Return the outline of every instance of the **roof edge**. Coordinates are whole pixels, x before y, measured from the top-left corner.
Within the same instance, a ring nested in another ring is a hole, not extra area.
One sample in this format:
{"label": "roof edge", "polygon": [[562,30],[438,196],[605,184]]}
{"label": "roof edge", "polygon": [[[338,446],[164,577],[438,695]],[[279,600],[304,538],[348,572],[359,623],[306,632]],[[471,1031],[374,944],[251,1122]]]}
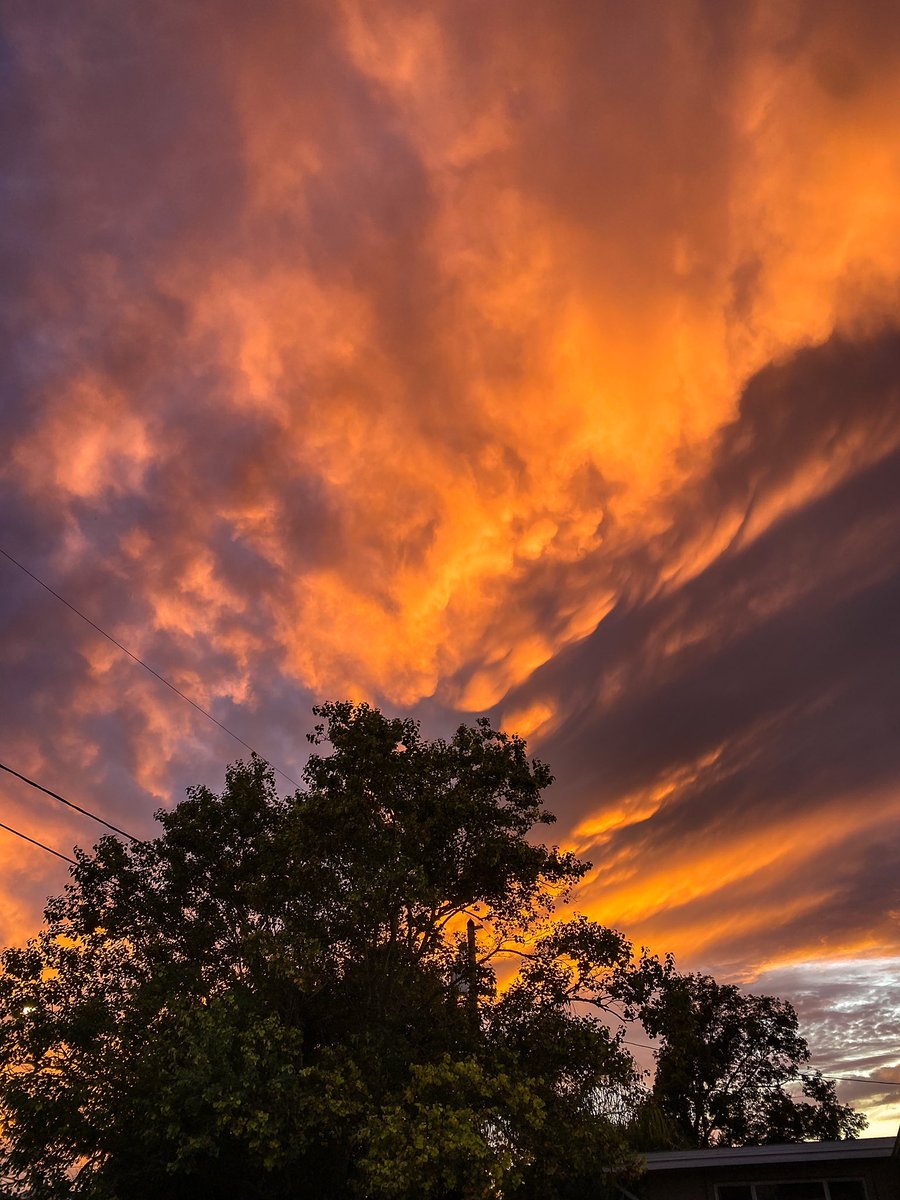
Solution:
{"label": "roof edge", "polygon": [[755,1163],[809,1162],[848,1159],[854,1160],[900,1156],[900,1134],[896,1137],[865,1138],[830,1142],[806,1142],[758,1146],[718,1147],[681,1151],[663,1151],[651,1152],[644,1155],[646,1171],[655,1171],[706,1168]]}

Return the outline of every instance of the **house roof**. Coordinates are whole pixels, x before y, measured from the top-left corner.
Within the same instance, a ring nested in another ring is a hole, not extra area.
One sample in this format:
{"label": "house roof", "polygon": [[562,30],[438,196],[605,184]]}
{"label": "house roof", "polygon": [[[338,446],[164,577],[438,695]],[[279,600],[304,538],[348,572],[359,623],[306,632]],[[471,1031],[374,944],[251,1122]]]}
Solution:
{"label": "house roof", "polygon": [[721,1147],[698,1150],[651,1152],[645,1155],[647,1172],[714,1167],[805,1162],[821,1162],[889,1158],[897,1149],[900,1139],[898,1134],[898,1138],[890,1137],[856,1139],[828,1142],[803,1142],[794,1144],[734,1147]]}

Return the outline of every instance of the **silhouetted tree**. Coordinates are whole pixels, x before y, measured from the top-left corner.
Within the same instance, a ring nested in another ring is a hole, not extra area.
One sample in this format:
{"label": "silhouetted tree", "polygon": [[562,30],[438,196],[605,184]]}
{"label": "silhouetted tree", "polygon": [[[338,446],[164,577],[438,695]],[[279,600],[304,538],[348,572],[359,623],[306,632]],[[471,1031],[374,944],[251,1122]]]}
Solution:
{"label": "silhouetted tree", "polygon": [[[524,743],[481,721],[447,740],[426,741],[413,721],[393,720],[364,705],[328,704],[312,740],[330,742],[331,754],[312,753],[304,773],[305,791],[280,799],[270,769],[257,759],[230,767],[221,796],[198,786],[173,811],[158,813],[162,836],[130,847],[108,837],[90,854],[78,852],[71,885],[47,906],[45,926],[26,948],[5,951],[0,978],[0,1048],[4,1165],[38,1197],[346,1197],[559,1196],[628,1162],[623,1137],[597,1100],[605,1088],[635,1083],[633,1062],[604,1022],[570,1007],[576,995],[602,1009],[613,977],[631,969],[631,948],[621,936],[582,921],[554,929],[551,914],[588,867],[570,854],[527,840],[534,827],[553,821],[540,796],[552,779],[546,765],[528,758]],[[500,953],[535,946],[517,982],[496,999],[493,965]],[[468,962],[465,922],[476,919],[476,962]]]}
{"label": "silhouetted tree", "polygon": [[[672,1132],[674,1143],[685,1146],[744,1145],[856,1137],[864,1127],[867,1119],[837,1101],[835,1085],[816,1073],[803,1073],[810,1056],[807,1043],[799,1032],[797,1016],[791,1004],[778,998],[749,994],[702,974],[678,976],[672,972],[641,1007],[641,1019],[648,1033],[661,1039],[651,1103],[664,1122],[660,1136],[665,1141],[665,1128]],[[797,1097],[787,1089],[792,1083],[802,1093]]]}
{"label": "silhouetted tree", "polygon": [[[47,906],[43,929],[26,947],[5,950],[0,963],[0,1167],[38,1200],[74,1196],[105,1200],[315,1197],[319,1200],[468,1200],[506,1197],[533,1200],[604,1194],[611,1181],[636,1167],[625,1136],[675,1128],[691,1144],[844,1133],[858,1124],[821,1078],[807,1086],[812,1105],[798,1106],[778,1089],[807,1054],[789,1005],[744,997],[701,977],[678,978],[671,961],[635,955],[624,936],[581,917],[561,922],[554,913],[589,865],[529,837],[553,819],[541,800],[552,776],[519,739],[493,729],[486,719],[446,740],[424,740],[414,721],[390,719],[369,706],[340,703],[321,706],[302,791],[282,799],[270,769],[257,758],[231,766],[221,796],[198,786],[175,809],[158,813],[160,837],[129,846],[105,837],[91,854],[79,851],[70,886]],[[623,1018],[636,1016],[663,1042],[653,1096],[648,1101],[623,1040]],[[521,966],[498,995],[497,960],[510,953]]]}

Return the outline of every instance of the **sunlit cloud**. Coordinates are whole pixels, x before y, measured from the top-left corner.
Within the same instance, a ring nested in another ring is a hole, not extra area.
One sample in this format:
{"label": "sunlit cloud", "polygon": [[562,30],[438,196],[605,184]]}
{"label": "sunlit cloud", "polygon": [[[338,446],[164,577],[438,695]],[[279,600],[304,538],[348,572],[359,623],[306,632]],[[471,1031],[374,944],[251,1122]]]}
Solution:
{"label": "sunlit cloud", "polygon": [[[313,701],[342,695],[421,713],[431,733],[485,710],[526,737],[555,770],[559,836],[596,864],[580,903],[657,945],[741,976],[801,958],[899,952],[892,879],[896,822],[898,528],[900,223],[900,23],[891,5],[680,2],[653,12],[612,3],[272,3],[263,11],[227,0],[203,11],[164,0],[115,12],[101,3],[8,6],[2,291],[9,350],[0,365],[7,453],[0,467],[0,542],[193,699],[296,778]],[[149,833],[152,811],[244,750],[4,562],[1,655],[7,752],[29,773]],[[0,838],[12,865],[1,886],[3,935],[23,937],[61,873]],[[64,849],[92,834],[15,796],[11,816]]]}

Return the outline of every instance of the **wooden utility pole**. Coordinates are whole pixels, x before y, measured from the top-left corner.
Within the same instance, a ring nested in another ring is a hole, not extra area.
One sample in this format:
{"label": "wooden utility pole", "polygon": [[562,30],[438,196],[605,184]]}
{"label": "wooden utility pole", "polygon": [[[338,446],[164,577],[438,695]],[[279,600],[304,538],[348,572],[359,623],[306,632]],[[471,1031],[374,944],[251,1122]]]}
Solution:
{"label": "wooden utility pole", "polygon": [[473,919],[469,918],[467,925],[467,1004],[472,1031],[477,1031],[478,1025],[478,973],[476,953],[476,926]]}

